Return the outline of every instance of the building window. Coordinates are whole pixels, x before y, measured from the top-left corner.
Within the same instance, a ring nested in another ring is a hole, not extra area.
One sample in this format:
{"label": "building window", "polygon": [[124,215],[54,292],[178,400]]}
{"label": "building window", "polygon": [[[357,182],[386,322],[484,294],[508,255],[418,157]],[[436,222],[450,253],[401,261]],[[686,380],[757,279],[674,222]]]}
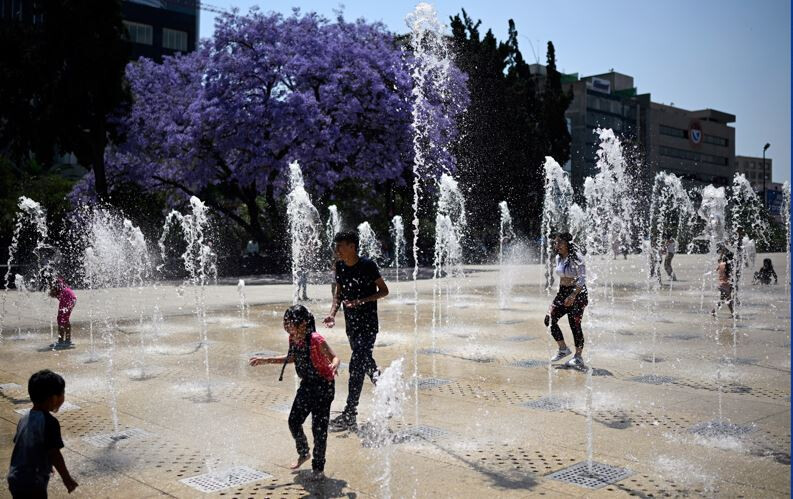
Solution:
{"label": "building window", "polygon": [[704,137],[704,142],[715,145],[726,147],[728,146],[728,139],[716,136],[706,134]]}
{"label": "building window", "polygon": [[183,52],[187,51],[187,32],[163,28],[163,47],[165,48]]}
{"label": "building window", "polygon": [[150,25],[126,21],[123,21],[129,35],[129,40],[134,43],[149,45],[153,45],[153,27]]}
{"label": "building window", "polygon": [[696,152],[663,146],[660,146],[659,150],[659,154],[669,157],[696,162],[701,162],[724,166],[729,166],[729,158],[706,154],[701,154]]}
{"label": "building window", "polygon": [[686,139],[688,136],[688,131],[683,129],[676,128],[663,125],[660,125],[660,133],[664,135],[680,138]]}

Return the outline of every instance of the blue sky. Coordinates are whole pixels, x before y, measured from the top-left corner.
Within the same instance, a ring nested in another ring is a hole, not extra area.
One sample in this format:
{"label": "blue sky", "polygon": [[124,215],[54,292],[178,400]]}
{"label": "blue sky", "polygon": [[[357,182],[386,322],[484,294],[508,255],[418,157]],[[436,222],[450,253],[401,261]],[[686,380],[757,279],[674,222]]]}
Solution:
{"label": "blue sky", "polygon": [[[654,101],[689,109],[713,108],[736,115],[736,155],[761,156],[763,143],[772,143],[766,156],[773,159],[773,181],[790,180],[791,98],[791,14],[789,0],[707,0],[695,2],[679,0],[651,1],[624,0],[512,1],[465,2],[440,0],[433,3],[444,21],[464,7],[472,18],[482,20],[483,32],[491,27],[499,40],[505,38],[508,18],[515,19],[521,50],[527,60],[544,62],[546,41],[554,41],[559,70],[587,75],[605,72],[611,69],[633,76],[640,93],[650,92]],[[343,3],[346,17],[381,21],[395,32],[406,32],[405,16],[417,2],[401,1],[379,2],[351,0]],[[261,10],[288,13],[295,6],[331,17],[341,4],[333,1],[229,0],[211,0],[205,3],[225,9],[237,6],[243,13],[256,4]],[[215,14],[201,11],[201,38],[212,37]]]}

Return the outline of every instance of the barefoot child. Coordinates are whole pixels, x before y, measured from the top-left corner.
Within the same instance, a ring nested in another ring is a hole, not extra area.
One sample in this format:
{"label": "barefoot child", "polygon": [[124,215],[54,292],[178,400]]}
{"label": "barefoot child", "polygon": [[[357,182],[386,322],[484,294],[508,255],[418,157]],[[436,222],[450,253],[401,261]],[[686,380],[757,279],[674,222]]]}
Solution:
{"label": "barefoot child", "polygon": [[50,296],[59,299],[57,319],[59,338],[57,343],[50,345],[51,348],[58,349],[70,348],[72,346],[71,337],[71,332],[70,315],[76,303],[77,297],[73,290],[69,288],[63,279],[58,277],[50,290]]}
{"label": "barefoot child", "polygon": [[46,498],[49,479],[53,469],[58,471],[69,494],[79,485],[71,478],[60,450],[64,446],[61,435],[59,421],[50,413],[58,411],[65,399],[65,381],[61,376],[47,369],[33,373],[28,383],[28,390],[33,406],[29,412],[20,419],[17,426],[9,471],[7,477],[10,492],[13,498]]}
{"label": "barefoot child", "polygon": [[723,303],[727,304],[731,314],[734,315],[733,301],[734,297],[734,290],[732,282],[732,269],[733,253],[723,247],[719,249],[719,262],[717,268],[719,283],[720,298],[716,306],[711,313],[714,317],[721,308]]}
{"label": "barefoot child", "polygon": [[303,305],[294,305],[286,310],[283,321],[284,329],[289,335],[289,350],[285,356],[273,357],[252,357],[248,363],[252,366],[267,364],[283,364],[280,381],[283,377],[283,372],[287,363],[294,362],[297,373],[301,380],[288,420],[289,427],[296,444],[298,459],[291,465],[291,469],[297,469],[309,459],[309,446],[302,426],[308,415],[312,414],[312,430],[314,441],[312,468],[314,478],[323,478],[330,409],[335,393],[334,379],[340,362],[337,356],[316,329],[314,316]]}

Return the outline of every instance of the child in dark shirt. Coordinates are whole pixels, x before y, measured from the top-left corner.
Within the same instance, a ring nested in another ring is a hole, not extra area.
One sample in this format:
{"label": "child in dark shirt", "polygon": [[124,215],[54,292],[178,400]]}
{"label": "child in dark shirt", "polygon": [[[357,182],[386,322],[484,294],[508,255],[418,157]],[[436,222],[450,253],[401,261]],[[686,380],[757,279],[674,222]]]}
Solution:
{"label": "child in dark shirt", "polygon": [[19,421],[14,439],[14,447],[7,479],[12,498],[46,498],[49,479],[53,468],[58,471],[69,493],[73,491],[78,485],[69,474],[60,450],[64,446],[61,435],[59,421],[49,412],[57,412],[65,400],[65,381],[61,376],[47,369],[33,373],[28,383],[28,391],[34,407]]}
{"label": "child in dark shirt", "polygon": [[316,332],[315,320],[310,311],[301,305],[295,305],[286,310],[283,323],[284,328],[289,335],[289,349],[287,355],[275,357],[253,357],[248,361],[251,366],[266,364],[283,364],[280,380],[287,363],[293,362],[301,381],[288,418],[289,428],[296,443],[298,459],[291,465],[291,469],[297,469],[309,459],[309,445],[302,426],[308,415],[312,414],[312,431],[314,439],[314,447],[312,463],[313,478],[320,479],[324,476],[325,455],[331,404],[335,395],[335,379],[340,361],[336,355],[321,335]]}
{"label": "child in dark shirt", "polygon": [[773,267],[772,262],[770,258],[765,258],[763,261],[763,265],[760,270],[754,273],[753,283],[757,284],[758,283],[766,285],[770,285],[772,276],[774,280],[774,284],[777,284],[778,278],[776,273]]}
{"label": "child in dark shirt", "polygon": [[357,426],[357,409],[366,375],[375,383],[379,372],[376,362],[373,357],[373,351],[379,329],[379,321],[377,311],[377,300],[387,296],[389,291],[374,261],[358,255],[359,236],[356,232],[347,231],[336,234],[334,238],[335,247],[338,260],[335,267],[335,280],[337,284],[330,313],[323,321],[326,327],[332,328],[335,324],[335,315],[343,305],[346,331],[351,349],[349,368],[348,397],[342,414],[331,421],[331,431],[354,430]]}

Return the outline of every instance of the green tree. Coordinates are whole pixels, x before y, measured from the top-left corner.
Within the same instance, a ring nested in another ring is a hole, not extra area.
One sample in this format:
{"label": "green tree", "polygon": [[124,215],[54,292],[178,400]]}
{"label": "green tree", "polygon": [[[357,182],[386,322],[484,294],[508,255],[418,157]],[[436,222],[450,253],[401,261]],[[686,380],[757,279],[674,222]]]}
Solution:
{"label": "green tree", "polygon": [[547,55],[546,76],[543,95],[542,127],[544,131],[545,146],[549,156],[554,157],[558,163],[563,164],[570,159],[570,153],[571,139],[564,114],[573,99],[572,92],[563,92],[561,82],[561,75],[556,67],[555,47],[550,40],[547,45]]}
{"label": "green tree", "polygon": [[538,232],[543,192],[542,165],[545,156],[549,154],[562,164],[570,158],[570,138],[564,114],[573,96],[562,91],[560,74],[557,70],[553,45],[549,43],[547,78],[534,73],[523,58],[518,45],[518,32],[513,20],[509,20],[508,38],[503,42],[498,42],[490,29],[480,36],[481,21],[475,21],[464,10],[451,18],[452,43],[457,65],[469,75],[470,106],[463,118],[461,138],[455,148],[462,184],[474,189],[467,198],[472,238],[484,241],[487,247],[494,247],[497,234],[492,223],[499,201],[506,200],[513,215],[515,229],[524,236],[535,236]]}

